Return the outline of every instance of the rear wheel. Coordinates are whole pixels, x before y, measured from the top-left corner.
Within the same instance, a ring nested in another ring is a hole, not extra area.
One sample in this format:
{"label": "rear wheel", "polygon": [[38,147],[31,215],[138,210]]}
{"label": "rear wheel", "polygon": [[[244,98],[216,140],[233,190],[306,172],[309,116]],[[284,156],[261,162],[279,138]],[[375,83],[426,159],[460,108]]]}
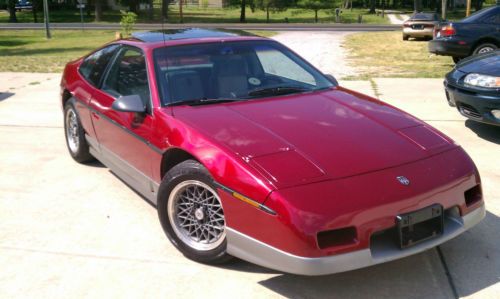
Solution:
{"label": "rear wheel", "polygon": [[85,138],[85,132],[82,126],[77,112],[74,105],[74,99],[69,99],[66,103],[64,107],[64,121],[65,137],[68,150],[72,158],[79,163],[83,163],[92,161],[95,159],[89,152],[89,146]]}
{"label": "rear wheel", "polygon": [[475,48],[473,52],[474,55],[490,52],[495,50],[498,47],[494,44],[490,43],[482,43]]}
{"label": "rear wheel", "polygon": [[405,41],[409,40],[409,36],[408,35],[404,35],[403,33],[403,40]]}
{"label": "rear wheel", "polygon": [[459,62],[459,61],[463,58],[459,57],[454,56],[453,58],[452,56],[453,61],[455,64]]}
{"label": "rear wheel", "polygon": [[160,221],[167,236],[175,247],[181,251],[187,258],[204,263],[217,264],[229,261],[232,257],[226,253],[227,243],[226,239],[225,216],[221,201],[216,191],[213,180],[208,172],[199,162],[192,160],[187,160],[173,167],[165,176],[160,185],[157,208]]}

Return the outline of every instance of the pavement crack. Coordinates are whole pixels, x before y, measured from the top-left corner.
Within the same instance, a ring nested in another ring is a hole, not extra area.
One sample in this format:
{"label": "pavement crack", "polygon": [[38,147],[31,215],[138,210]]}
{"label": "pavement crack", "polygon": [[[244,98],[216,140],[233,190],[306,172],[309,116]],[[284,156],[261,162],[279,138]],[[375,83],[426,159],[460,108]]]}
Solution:
{"label": "pavement crack", "polygon": [[451,289],[453,293],[454,298],[456,299],[460,298],[456,287],[450,272],[444,256],[440,247],[441,246],[437,246],[436,249],[439,256],[439,258],[443,267],[445,271],[445,273]]}

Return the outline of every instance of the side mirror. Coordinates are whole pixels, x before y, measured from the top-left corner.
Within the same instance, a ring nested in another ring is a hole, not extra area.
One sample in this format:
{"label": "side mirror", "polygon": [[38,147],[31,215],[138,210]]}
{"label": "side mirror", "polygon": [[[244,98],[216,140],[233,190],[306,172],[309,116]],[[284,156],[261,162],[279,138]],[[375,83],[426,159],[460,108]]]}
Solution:
{"label": "side mirror", "polygon": [[126,96],[121,96],[116,100],[114,101],[112,105],[112,109],[116,111],[124,112],[145,113],[146,111],[146,107],[145,107],[141,98],[139,95],[130,95]]}
{"label": "side mirror", "polygon": [[338,81],[335,79],[333,75],[329,74],[325,74],[325,77],[329,79],[329,81],[335,84],[336,85],[338,85]]}

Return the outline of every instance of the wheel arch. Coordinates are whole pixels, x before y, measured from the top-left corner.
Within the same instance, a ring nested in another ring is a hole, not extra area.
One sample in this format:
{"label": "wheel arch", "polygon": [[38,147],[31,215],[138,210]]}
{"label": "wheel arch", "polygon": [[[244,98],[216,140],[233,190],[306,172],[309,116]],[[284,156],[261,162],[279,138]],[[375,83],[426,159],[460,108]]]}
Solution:
{"label": "wheel arch", "polygon": [[497,40],[491,37],[483,37],[476,41],[471,48],[470,56],[471,55],[472,55],[477,47],[482,44],[487,43],[491,43],[497,46],[498,47],[500,47],[500,41]]}
{"label": "wheel arch", "polygon": [[175,166],[187,160],[193,160],[197,161],[203,165],[203,163],[193,155],[187,151],[181,148],[172,148],[163,153],[161,161],[160,174],[160,178],[163,178],[167,172]]}
{"label": "wheel arch", "polygon": [[65,104],[72,98],[72,94],[65,88],[62,93],[61,98],[61,102],[62,100],[61,104],[64,110],[64,108]]}

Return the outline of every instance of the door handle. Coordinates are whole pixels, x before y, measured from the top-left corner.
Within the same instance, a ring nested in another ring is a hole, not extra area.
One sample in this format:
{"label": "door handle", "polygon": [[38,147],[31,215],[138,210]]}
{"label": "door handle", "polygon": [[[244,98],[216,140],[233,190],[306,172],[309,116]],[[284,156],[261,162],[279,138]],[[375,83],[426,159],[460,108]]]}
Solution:
{"label": "door handle", "polygon": [[92,111],[91,113],[93,117],[97,120],[101,119],[100,118],[100,117],[96,112]]}

